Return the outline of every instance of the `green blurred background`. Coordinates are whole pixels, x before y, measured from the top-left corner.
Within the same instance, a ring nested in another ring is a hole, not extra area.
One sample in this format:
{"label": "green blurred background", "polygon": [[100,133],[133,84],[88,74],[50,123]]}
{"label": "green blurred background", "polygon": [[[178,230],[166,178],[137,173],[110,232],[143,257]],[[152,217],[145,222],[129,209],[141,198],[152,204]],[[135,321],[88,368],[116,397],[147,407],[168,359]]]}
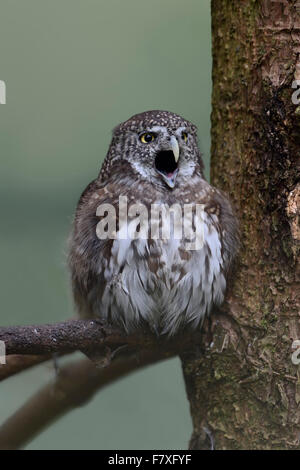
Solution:
{"label": "green blurred background", "polygon": [[[208,172],[211,80],[210,0],[0,0],[0,79],[7,83],[7,105],[0,105],[0,145],[1,157],[0,190],[1,221],[0,246],[1,325],[9,325],[52,322],[66,319],[73,315],[73,310],[66,267],[66,241],[78,197],[89,181],[95,177],[108,147],[112,128],[135,113],[150,109],[166,109],[181,114],[198,125],[201,148]],[[103,390],[87,405],[74,411],[43,432],[27,448],[36,449],[186,449],[191,434],[192,426],[179,360],[174,359],[140,371]],[[51,363],[16,376],[0,386],[0,423],[42,385],[54,377]]]}

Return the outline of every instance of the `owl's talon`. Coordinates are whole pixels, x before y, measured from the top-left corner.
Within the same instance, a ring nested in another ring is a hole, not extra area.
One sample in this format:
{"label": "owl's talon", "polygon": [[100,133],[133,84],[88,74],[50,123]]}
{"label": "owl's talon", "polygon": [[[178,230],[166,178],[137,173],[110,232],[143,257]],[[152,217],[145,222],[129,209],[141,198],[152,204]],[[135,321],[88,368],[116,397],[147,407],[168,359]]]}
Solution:
{"label": "owl's talon", "polygon": [[100,351],[83,351],[84,354],[94,363],[97,368],[104,368],[110,365],[112,361],[120,351],[126,348],[128,348],[128,344],[125,344],[120,346],[113,350],[110,347],[106,346],[104,350]]}
{"label": "owl's talon", "polygon": [[115,358],[115,357],[120,351],[129,347],[127,344],[125,344],[120,346],[114,350],[110,352],[111,356],[110,357],[111,359]]}

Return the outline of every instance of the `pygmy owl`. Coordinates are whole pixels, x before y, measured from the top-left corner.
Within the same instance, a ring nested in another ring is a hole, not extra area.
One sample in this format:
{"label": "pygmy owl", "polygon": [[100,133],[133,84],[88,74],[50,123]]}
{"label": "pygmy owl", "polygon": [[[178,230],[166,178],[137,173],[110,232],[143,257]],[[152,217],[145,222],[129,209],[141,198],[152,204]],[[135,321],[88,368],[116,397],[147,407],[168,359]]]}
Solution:
{"label": "pygmy owl", "polygon": [[238,247],[238,224],[230,203],[225,195],[206,181],[203,174],[203,164],[197,142],[197,130],[195,125],[176,114],[165,111],[148,111],[134,116],[114,129],[111,144],[98,177],[88,185],[79,200],[70,241],[69,263],[75,302],[80,315],[85,318],[101,318],[122,327],[129,332],[143,325],[149,325],[151,329],[159,334],[171,335],[186,327],[198,328],[214,306],[221,304],[224,298],[227,276]]}

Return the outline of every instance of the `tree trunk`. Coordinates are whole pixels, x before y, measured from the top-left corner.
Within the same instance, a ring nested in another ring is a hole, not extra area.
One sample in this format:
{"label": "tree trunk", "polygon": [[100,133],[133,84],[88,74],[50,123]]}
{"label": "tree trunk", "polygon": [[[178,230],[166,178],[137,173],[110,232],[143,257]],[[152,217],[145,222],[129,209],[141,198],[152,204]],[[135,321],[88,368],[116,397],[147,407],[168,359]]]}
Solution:
{"label": "tree trunk", "polygon": [[234,202],[240,220],[242,245],[239,258],[230,282],[226,301],[221,312],[215,312],[206,324],[202,343],[197,351],[185,354],[182,360],[185,380],[194,426],[194,430],[190,445],[192,449],[211,448],[213,443],[216,449],[300,449],[300,365],[292,361],[293,342],[300,339],[299,279],[300,207],[299,159],[300,131],[300,98],[297,106],[294,80],[300,80],[300,0],[212,0],[213,75],[212,150],[211,164],[212,184],[226,191]]}

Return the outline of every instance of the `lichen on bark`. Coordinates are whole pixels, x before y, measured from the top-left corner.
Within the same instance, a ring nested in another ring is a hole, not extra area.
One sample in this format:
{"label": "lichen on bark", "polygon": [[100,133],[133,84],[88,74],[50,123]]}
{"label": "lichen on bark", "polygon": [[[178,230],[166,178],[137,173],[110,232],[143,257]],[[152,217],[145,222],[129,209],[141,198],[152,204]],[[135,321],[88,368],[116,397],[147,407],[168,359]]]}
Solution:
{"label": "lichen on bark", "polygon": [[221,312],[215,312],[205,326],[202,343],[197,351],[186,353],[182,358],[183,368],[194,426],[191,448],[210,448],[212,444],[218,449],[300,449],[300,365],[293,364],[291,358],[293,341],[300,339],[299,264],[299,164],[300,122],[296,105],[292,102],[293,82],[300,79],[300,2],[288,0],[242,0],[235,2],[228,0],[212,0],[213,71],[211,175],[212,183],[226,191],[234,203],[240,220],[242,245],[235,269],[231,276],[227,297]]}

